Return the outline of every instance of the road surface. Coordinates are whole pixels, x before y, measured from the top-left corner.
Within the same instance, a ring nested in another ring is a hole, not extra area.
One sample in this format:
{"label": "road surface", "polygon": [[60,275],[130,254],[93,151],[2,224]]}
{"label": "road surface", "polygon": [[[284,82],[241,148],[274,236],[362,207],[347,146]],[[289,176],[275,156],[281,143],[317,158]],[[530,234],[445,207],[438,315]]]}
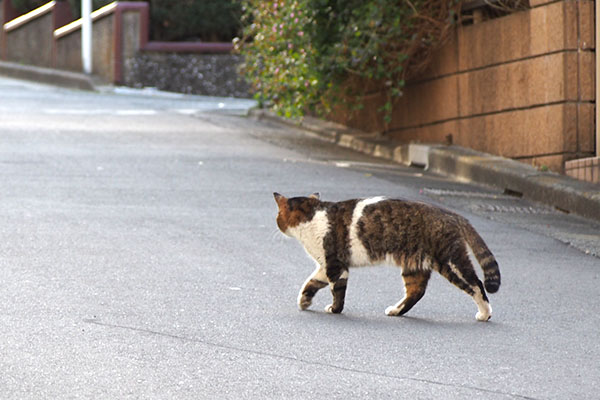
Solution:
{"label": "road surface", "polygon": [[[299,399],[460,399],[478,397],[489,399],[597,399],[600,379],[600,269],[598,224],[476,186],[453,182],[422,170],[390,164],[329,145],[292,129],[240,117],[249,103],[129,92],[86,93],[0,78],[0,397],[10,399],[82,398]],[[319,192],[327,201],[383,194],[443,205],[468,217],[497,257],[502,274],[501,291],[489,297],[495,314],[489,323],[475,321],[476,307],[469,297],[435,274],[425,296],[405,317],[387,317],[383,311],[402,297],[400,269],[384,266],[351,270],[345,310],[340,316],[322,312],[331,297],[325,289],[317,295],[310,311],[300,312],[296,305],[297,291],[314,266],[297,243],[280,235],[275,224],[274,191],[290,196]]]}

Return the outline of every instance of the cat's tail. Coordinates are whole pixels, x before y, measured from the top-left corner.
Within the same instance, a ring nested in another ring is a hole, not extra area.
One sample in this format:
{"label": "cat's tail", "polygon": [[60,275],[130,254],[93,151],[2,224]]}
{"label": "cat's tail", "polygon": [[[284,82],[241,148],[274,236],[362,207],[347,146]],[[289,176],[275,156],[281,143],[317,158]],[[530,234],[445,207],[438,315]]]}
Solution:
{"label": "cat's tail", "polygon": [[495,258],[481,237],[471,225],[468,222],[463,226],[465,238],[473,253],[482,268],[484,275],[484,285],[486,290],[490,293],[494,293],[498,291],[501,283],[501,278],[498,264]]}

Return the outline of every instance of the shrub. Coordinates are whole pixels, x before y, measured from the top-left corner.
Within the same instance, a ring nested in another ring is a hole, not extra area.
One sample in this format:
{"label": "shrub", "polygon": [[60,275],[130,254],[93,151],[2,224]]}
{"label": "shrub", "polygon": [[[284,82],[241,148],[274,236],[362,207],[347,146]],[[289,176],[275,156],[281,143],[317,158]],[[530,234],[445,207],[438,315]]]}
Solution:
{"label": "shrub", "polygon": [[272,0],[268,1],[248,0],[244,2],[244,37],[235,44],[247,60],[241,69],[253,87],[259,100],[271,103],[276,111],[285,116],[301,116],[307,111],[321,113],[331,112],[333,106],[341,103],[350,109],[362,107],[361,98],[367,91],[379,91],[385,94],[387,101],[381,111],[386,122],[390,122],[393,99],[401,95],[405,80],[423,70],[427,65],[432,50],[443,41],[453,24],[460,0],[404,0]]}

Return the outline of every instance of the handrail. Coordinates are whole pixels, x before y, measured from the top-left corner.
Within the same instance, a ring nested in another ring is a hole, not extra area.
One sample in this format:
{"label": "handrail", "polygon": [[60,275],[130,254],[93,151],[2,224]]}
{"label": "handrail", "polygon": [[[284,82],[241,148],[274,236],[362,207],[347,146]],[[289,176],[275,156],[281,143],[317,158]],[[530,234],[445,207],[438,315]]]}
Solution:
{"label": "handrail", "polygon": [[54,0],[35,9],[12,20],[4,24],[3,28],[7,32],[16,29],[21,26],[25,24],[31,20],[39,17],[51,11],[56,3]]}
{"label": "handrail", "polygon": [[[68,34],[81,28],[82,24],[82,18],[74,21],[55,30],[54,35],[55,38],[59,38],[64,36]],[[92,12],[91,16],[93,21],[101,18],[111,13],[115,10],[117,6],[117,2],[113,2]]]}

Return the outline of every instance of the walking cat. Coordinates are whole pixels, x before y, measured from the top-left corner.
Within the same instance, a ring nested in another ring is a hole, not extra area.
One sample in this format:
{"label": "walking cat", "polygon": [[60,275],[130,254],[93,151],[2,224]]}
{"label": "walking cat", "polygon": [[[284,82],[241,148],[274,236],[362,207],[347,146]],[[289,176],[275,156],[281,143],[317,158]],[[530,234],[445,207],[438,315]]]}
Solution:
{"label": "walking cat", "polygon": [[[476,319],[480,321],[490,320],[492,311],[485,291],[496,293],[500,285],[500,273],[496,260],[480,236],[465,218],[449,211],[423,203],[380,197],[333,202],[320,201],[318,193],[305,197],[287,198],[277,193],[273,193],[278,207],[277,224],[281,232],[300,241],[309,255],[317,262],[317,268],[304,283],[298,297],[298,305],[301,310],[308,309],[316,292],[326,286],[330,287],[334,302],[325,308],[328,313],[339,313],[343,311],[349,268],[384,263],[391,263],[401,267],[405,291],[404,299],[386,309],[385,313],[390,316],[399,316],[409,311],[424,295],[432,270],[436,271],[472,297],[478,308]],[[483,269],[485,288],[477,276],[468,255],[469,247]]]}

